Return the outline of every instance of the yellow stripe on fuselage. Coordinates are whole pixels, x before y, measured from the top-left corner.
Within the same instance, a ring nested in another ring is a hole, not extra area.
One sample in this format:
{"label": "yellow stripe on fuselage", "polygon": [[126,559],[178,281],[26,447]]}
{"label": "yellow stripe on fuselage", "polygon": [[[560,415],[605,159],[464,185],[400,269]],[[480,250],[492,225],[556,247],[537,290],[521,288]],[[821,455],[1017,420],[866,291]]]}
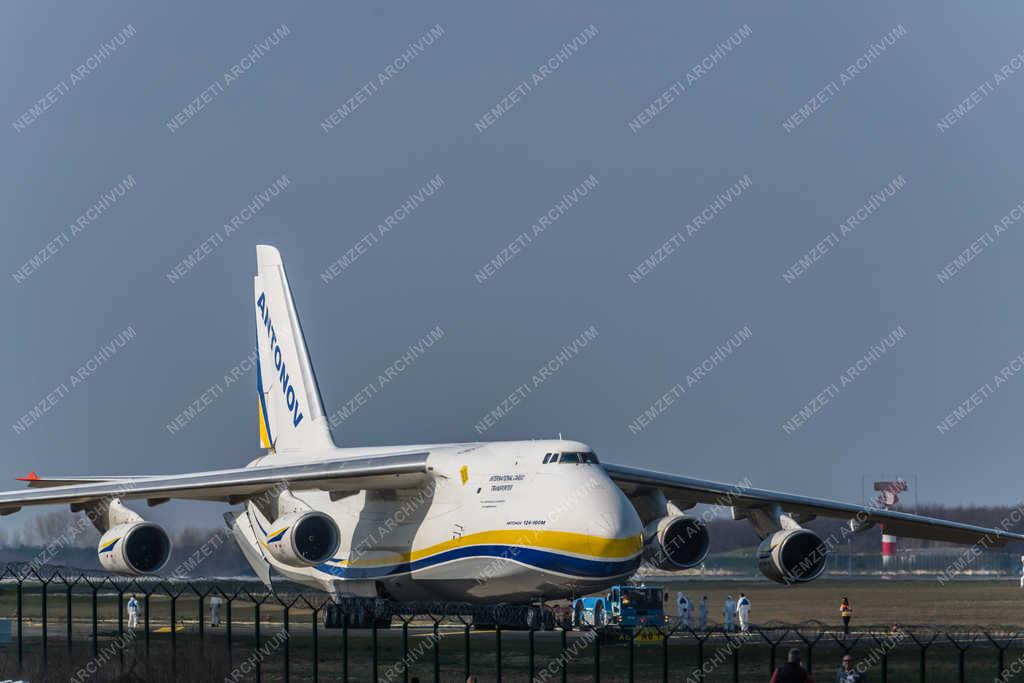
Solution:
{"label": "yellow stripe on fuselage", "polygon": [[572,532],[545,530],[504,529],[478,532],[409,552],[399,552],[370,559],[340,561],[341,566],[372,566],[402,562],[410,562],[456,548],[478,545],[500,545],[521,546],[604,559],[626,559],[639,553],[643,546],[642,534],[620,538],[607,538]]}

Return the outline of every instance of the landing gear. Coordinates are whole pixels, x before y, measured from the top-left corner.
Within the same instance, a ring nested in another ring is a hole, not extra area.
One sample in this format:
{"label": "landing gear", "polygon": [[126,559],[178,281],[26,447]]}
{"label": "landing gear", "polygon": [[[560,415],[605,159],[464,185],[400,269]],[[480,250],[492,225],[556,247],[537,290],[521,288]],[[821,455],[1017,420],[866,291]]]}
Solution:
{"label": "landing gear", "polygon": [[525,621],[527,628],[534,630],[538,630],[542,627],[543,617],[542,608],[537,606],[529,606],[526,610],[526,614]]}
{"label": "landing gear", "polygon": [[423,614],[440,615],[463,618],[470,617],[473,628],[478,630],[500,628],[512,630],[554,630],[558,621],[554,610],[540,603],[529,605],[502,603],[495,605],[477,605],[462,603],[397,603],[381,598],[351,598],[345,597],[335,602],[328,602],[321,609],[324,628],[341,630],[347,622],[349,628],[359,629],[372,628],[389,628],[393,615]]}
{"label": "landing gear", "polygon": [[323,626],[327,629],[340,629],[344,626],[346,613],[348,617],[348,627],[353,628],[390,628],[391,620],[390,614],[384,613],[379,614],[374,600],[354,602],[344,605],[333,603],[329,603],[323,606]]}

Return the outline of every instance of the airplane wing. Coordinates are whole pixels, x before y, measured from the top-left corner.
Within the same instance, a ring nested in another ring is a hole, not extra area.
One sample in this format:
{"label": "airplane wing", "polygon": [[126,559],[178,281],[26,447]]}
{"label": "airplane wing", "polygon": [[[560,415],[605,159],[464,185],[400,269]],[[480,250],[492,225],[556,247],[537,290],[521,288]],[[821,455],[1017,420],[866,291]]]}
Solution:
{"label": "airplane wing", "polygon": [[72,476],[42,477],[34,471],[27,475],[15,478],[18,481],[26,482],[29,488],[48,488],[68,485],[117,481],[142,478],[140,477],[118,477]]}
{"label": "airplane wing", "polygon": [[782,511],[809,519],[817,516],[853,520],[859,523],[884,524],[886,533],[898,536],[965,544],[978,544],[984,547],[1002,547],[1011,541],[1024,541],[1024,534],[960,523],[879,508],[691,478],[639,468],[604,463],[604,468],[613,481],[631,498],[653,490],[661,490],[667,499],[679,503],[682,509],[700,503],[737,508],[741,510],[764,508],[778,505]]}
{"label": "airplane wing", "polygon": [[283,483],[293,490],[318,489],[332,492],[353,492],[363,490],[388,490],[417,487],[428,481],[427,451],[419,451],[358,457],[330,458],[302,464],[273,464],[176,475],[131,477],[85,482],[78,478],[76,483],[65,485],[0,492],[0,514],[11,514],[24,506],[58,504],[84,504],[104,499],[145,499],[153,504],[172,499],[219,501],[235,504]]}

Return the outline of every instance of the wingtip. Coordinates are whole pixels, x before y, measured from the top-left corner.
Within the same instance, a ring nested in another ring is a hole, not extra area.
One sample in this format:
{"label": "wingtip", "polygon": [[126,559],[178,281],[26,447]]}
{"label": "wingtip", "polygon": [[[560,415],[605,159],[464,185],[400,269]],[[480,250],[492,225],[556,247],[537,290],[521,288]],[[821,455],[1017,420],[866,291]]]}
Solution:
{"label": "wingtip", "polygon": [[39,476],[34,470],[28,474],[22,477],[17,477],[16,480],[19,481],[24,481],[28,482],[37,481],[41,478]]}

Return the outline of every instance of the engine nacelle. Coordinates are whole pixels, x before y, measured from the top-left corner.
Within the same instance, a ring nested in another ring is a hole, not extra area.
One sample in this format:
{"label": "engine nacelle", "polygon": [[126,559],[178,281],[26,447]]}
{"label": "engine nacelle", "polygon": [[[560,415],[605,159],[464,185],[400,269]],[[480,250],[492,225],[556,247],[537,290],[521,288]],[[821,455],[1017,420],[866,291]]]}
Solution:
{"label": "engine nacelle", "polygon": [[779,583],[785,584],[810,582],[822,574],[826,567],[828,548],[819,536],[810,530],[802,528],[780,530],[764,538],[758,547],[757,556],[759,570],[768,578]]}
{"label": "engine nacelle", "polygon": [[644,529],[644,559],[656,568],[666,571],[677,571],[691,568],[700,564],[708,554],[710,540],[707,528],[697,519],[680,515],[672,515],[653,520]]}
{"label": "engine nacelle", "polygon": [[113,526],[103,533],[98,545],[99,560],[104,569],[115,572],[137,575],[156,573],[165,565],[169,558],[171,550],[171,543],[168,535],[162,527],[154,523],[143,521],[136,521]]}
{"label": "engine nacelle", "polygon": [[266,538],[266,548],[273,557],[284,564],[297,567],[313,566],[331,559],[337,551],[340,543],[340,531],[332,518],[323,512],[307,511],[283,515],[274,521]]}

